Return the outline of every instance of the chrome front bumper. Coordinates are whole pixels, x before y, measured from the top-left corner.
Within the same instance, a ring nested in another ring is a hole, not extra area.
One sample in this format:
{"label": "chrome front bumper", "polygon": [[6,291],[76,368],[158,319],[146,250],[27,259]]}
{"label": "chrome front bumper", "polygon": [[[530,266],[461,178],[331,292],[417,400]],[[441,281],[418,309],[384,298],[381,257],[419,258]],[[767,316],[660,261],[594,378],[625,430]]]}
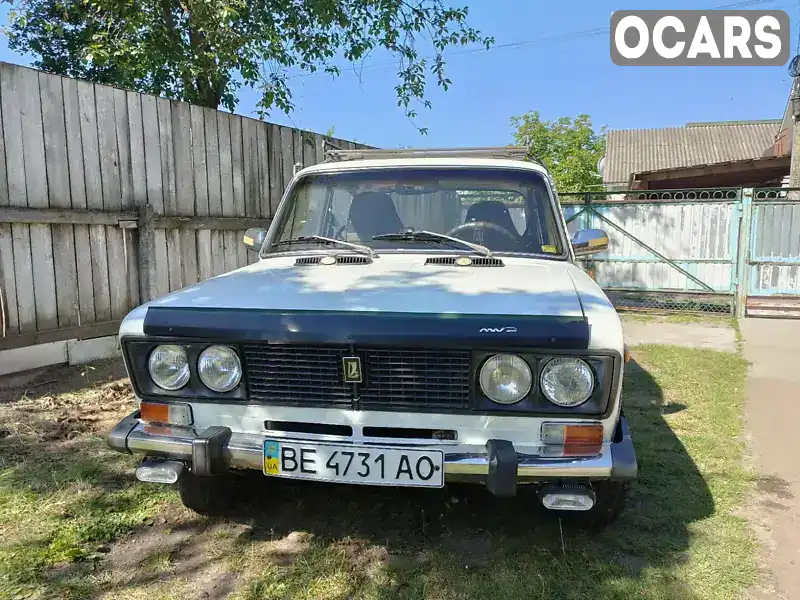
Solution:
{"label": "chrome front bumper", "polygon": [[[485,451],[470,453],[454,453],[445,448],[445,476],[447,480],[485,480],[498,471],[515,472],[517,481],[536,481],[568,478],[586,480],[609,479],[631,479],[636,476],[637,464],[626,420],[622,417],[616,442],[604,445],[600,454],[586,457],[549,457],[516,453],[509,442],[490,440]],[[107,440],[112,449],[126,453],[139,453],[191,463],[194,473],[209,475],[229,468],[263,470],[263,435],[234,433],[224,427],[212,427],[203,432],[197,432],[189,427],[146,425],[140,421],[138,412],[134,412],[122,420],[109,434]],[[502,445],[500,453],[492,445],[492,441]],[[515,460],[516,466],[504,464]]]}

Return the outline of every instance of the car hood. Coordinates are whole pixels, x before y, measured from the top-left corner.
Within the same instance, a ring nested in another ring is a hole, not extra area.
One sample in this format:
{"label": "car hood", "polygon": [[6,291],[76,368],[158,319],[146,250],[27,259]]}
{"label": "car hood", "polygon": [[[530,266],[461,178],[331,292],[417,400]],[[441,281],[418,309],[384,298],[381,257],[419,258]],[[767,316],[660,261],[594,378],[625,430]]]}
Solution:
{"label": "car hood", "polygon": [[585,316],[571,273],[576,267],[566,262],[525,258],[503,257],[504,267],[425,265],[426,254],[382,254],[369,265],[295,265],[297,256],[269,257],[254,264],[183,289],[148,303],[149,307],[263,309],[276,311],[355,311],[441,314],[524,315],[578,317]]}

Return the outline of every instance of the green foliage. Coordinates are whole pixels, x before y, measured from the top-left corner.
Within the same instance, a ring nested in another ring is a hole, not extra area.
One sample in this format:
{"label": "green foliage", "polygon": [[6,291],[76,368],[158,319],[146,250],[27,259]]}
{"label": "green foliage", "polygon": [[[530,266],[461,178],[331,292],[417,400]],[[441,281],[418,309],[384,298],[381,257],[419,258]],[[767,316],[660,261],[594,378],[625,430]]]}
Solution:
{"label": "green foliage", "polygon": [[589,190],[602,185],[602,177],[597,171],[597,162],[603,156],[605,149],[604,127],[597,133],[593,128],[590,115],[582,114],[573,119],[569,117],[561,117],[552,121],[542,120],[538,111],[533,111],[520,116],[511,117],[511,123],[516,129],[514,136],[516,145],[529,147],[529,157],[541,160],[551,172],[559,192],[568,192]]}
{"label": "green foliage", "polygon": [[[445,75],[443,53],[447,47],[474,44],[491,45],[494,41],[467,25],[468,9],[447,6],[444,0],[422,0],[409,3],[399,0],[174,0],[16,0],[6,28],[11,49],[36,55],[35,66],[49,72],[125,87],[215,108],[235,109],[237,89],[243,85],[257,88],[262,94],[257,108],[263,117],[273,106],[287,112],[293,109],[289,69],[309,73],[323,71],[338,76],[337,58],[356,63],[381,47],[398,59],[397,102],[411,120],[417,115],[416,106],[431,107],[425,96],[429,74],[445,89],[452,83]],[[424,41],[431,45],[431,56],[419,53]]]}

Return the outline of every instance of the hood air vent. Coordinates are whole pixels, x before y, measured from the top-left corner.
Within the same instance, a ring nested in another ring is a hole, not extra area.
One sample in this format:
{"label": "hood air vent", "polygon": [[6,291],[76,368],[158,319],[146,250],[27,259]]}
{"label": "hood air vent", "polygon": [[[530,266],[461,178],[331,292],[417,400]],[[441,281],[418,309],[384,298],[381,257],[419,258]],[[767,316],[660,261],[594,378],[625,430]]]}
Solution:
{"label": "hood air vent", "polygon": [[471,257],[461,256],[457,257],[451,256],[433,257],[427,259],[424,264],[429,265],[471,267],[501,267],[505,265],[501,259],[492,257]]}
{"label": "hood air vent", "polygon": [[374,261],[368,256],[352,255],[348,255],[334,256],[328,255],[326,256],[318,256],[304,257],[296,258],[295,266],[320,265],[351,265],[370,264]]}

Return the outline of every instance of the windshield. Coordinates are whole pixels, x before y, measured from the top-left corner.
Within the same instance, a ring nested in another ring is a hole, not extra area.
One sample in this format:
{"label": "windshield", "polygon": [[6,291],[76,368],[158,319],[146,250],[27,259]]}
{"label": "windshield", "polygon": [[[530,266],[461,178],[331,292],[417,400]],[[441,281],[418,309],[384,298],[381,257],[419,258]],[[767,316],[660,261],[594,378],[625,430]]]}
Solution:
{"label": "windshield", "polygon": [[270,253],[324,246],[324,242],[307,237],[320,236],[362,245],[381,251],[418,249],[454,252],[475,252],[465,245],[428,235],[387,236],[392,239],[373,239],[388,234],[429,232],[448,235],[502,253],[526,253],[549,256],[563,256],[564,250],[544,177],[536,171],[488,169],[383,169],[306,176],[296,184],[286,205],[282,209],[277,233],[266,252]]}

